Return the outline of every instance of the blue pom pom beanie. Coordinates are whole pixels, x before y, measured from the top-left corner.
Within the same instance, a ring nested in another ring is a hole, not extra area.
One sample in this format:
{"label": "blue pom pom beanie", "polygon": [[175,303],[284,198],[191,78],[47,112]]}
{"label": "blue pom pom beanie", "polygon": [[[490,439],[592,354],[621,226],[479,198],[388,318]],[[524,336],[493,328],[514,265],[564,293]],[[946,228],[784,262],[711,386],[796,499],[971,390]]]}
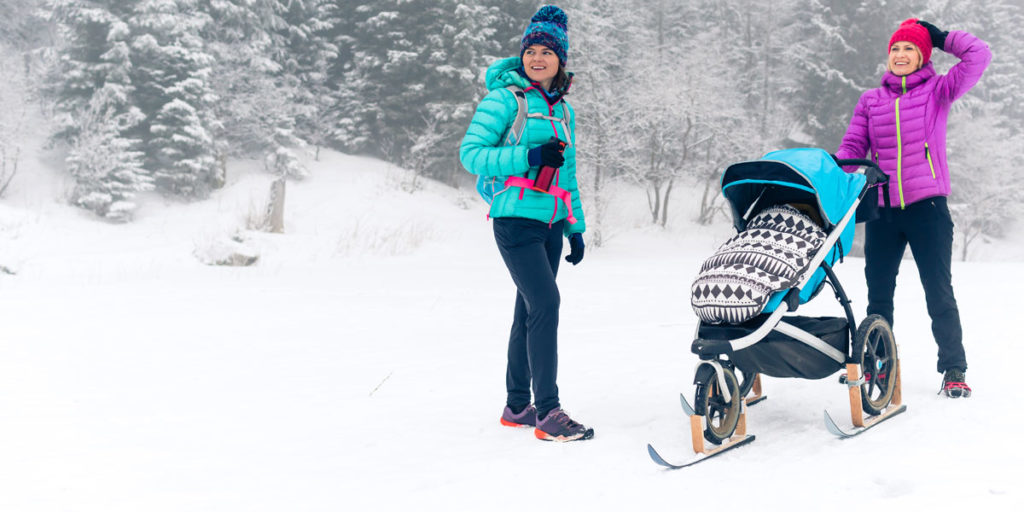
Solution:
{"label": "blue pom pom beanie", "polygon": [[533,16],[530,23],[526,28],[521,43],[520,58],[529,46],[539,44],[547,47],[553,50],[559,58],[562,66],[566,66],[569,43],[567,33],[567,15],[562,9],[552,5],[547,5],[540,8]]}

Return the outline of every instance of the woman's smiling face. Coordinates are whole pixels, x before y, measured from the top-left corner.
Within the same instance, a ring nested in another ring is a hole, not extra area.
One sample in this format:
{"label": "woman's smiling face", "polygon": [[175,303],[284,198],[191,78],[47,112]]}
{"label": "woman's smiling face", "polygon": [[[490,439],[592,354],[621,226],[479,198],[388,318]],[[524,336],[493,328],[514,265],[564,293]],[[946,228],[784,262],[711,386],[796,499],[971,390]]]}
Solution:
{"label": "woman's smiling face", "polygon": [[535,44],[528,47],[524,52],[522,56],[523,66],[529,79],[542,85],[545,89],[549,88],[559,69],[559,59],[556,53],[548,47],[539,44]]}
{"label": "woman's smiling face", "polygon": [[899,41],[894,43],[890,49],[888,60],[888,67],[891,72],[898,76],[906,76],[918,70],[921,66],[922,57],[920,51],[916,45],[907,41]]}

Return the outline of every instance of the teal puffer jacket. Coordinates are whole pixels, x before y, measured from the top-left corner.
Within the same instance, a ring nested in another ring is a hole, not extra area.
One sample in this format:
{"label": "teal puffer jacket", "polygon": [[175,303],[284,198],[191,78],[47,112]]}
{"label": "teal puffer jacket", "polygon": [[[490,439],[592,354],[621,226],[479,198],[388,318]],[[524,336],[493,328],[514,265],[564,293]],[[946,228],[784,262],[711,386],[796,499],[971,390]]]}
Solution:
{"label": "teal puffer jacket", "polygon": [[[517,103],[512,92],[505,88],[512,84],[524,89],[529,112],[562,118],[563,110],[559,104],[549,105],[543,92],[531,86],[530,82],[517,71],[522,62],[517,57],[498,60],[486,72],[486,85],[489,91],[478,106],[460,148],[460,161],[471,174],[489,176],[522,176],[533,180],[540,168],[529,166],[528,150],[548,142],[553,135],[570,144],[564,150],[565,162],[556,176],[556,185],[570,192],[575,224],[565,223],[564,235],[585,232],[585,221],[576,178],[575,114],[570,106],[569,134],[557,133],[563,131],[561,123],[540,119],[528,119],[522,139],[518,146],[502,146],[502,142],[518,111]],[[527,218],[549,223],[557,222],[567,218],[568,212],[563,202],[551,195],[518,187],[510,187],[495,196],[490,209],[490,217],[512,217]]]}

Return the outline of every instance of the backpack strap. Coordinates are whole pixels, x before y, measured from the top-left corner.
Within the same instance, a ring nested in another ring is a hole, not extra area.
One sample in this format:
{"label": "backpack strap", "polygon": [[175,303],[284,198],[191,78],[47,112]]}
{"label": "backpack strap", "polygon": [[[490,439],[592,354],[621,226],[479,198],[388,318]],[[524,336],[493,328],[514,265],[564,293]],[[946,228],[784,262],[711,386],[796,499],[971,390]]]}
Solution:
{"label": "backpack strap", "polygon": [[572,139],[574,134],[569,130],[570,112],[569,106],[563,97],[560,101],[563,111],[563,115],[562,124],[564,129],[567,137],[571,140],[565,141],[569,147],[575,143]]}
{"label": "backpack strap", "polygon": [[517,145],[521,142],[525,129],[527,119],[541,119],[555,122],[559,122],[562,126],[563,132],[569,140],[565,141],[569,147],[574,144],[571,131],[569,130],[570,110],[568,105],[563,98],[560,102],[562,106],[563,116],[560,118],[539,113],[531,113],[529,112],[524,90],[518,86],[514,85],[509,85],[505,88],[512,93],[517,103],[517,113],[515,118],[503,141],[503,146],[513,146]]}
{"label": "backpack strap", "polygon": [[517,103],[517,113],[515,118],[503,141],[503,146],[514,146],[519,144],[525,131],[526,121],[528,114],[528,107],[523,89],[515,85],[510,85],[505,88],[512,93]]}
{"label": "backpack strap", "polygon": [[539,113],[528,113],[524,116],[529,119],[540,119],[561,124],[562,129],[562,133],[568,140],[564,141],[568,146],[572,146],[573,142],[571,139],[572,135],[569,129],[570,110],[563,98],[560,102],[562,106],[563,115],[561,118],[554,116],[547,115]]}

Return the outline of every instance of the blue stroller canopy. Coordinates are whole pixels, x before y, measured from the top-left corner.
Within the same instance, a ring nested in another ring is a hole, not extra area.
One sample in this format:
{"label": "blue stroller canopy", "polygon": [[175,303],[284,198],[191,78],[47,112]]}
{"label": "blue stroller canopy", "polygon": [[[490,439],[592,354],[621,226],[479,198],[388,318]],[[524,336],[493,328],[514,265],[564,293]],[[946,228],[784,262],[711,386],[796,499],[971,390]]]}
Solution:
{"label": "blue stroller canopy", "polygon": [[[866,182],[865,175],[845,173],[825,150],[813,148],[798,148],[768,152],[760,160],[736,163],[728,167],[723,174],[721,185],[723,195],[731,204],[734,224],[741,232],[746,226],[746,215],[752,206],[762,198],[768,188],[774,189],[779,197],[773,203],[792,201],[809,201],[812,206],[816,206],[823,221],[825,230],[829,232],[855,204]],[[849,227],[854,226],[851,220]]]}
{"label": "blue stroller canopy", "polygon": [[[722,178],[722,193],[730,203],[735,227],[739,231],[745,230],[748,220],[766,207],[788,203],[802,203],[816,208],[826,233],[831,233],[849,211],[857,206],[859,196],[867,181],[865,175],[847,173],[835,163],[831,155],[821,149],[809,148],[798,148],[769,152],[760,160],[737,163],[727,167]],[[834,245],[821,248],[829,252],[823,262],[831,266],[848,253],[853,243],[856,220],[852,214]],[[825,270],[818,268],[800,294],[800,303],[806,303],[817,293],[825,277]],[[762,312],[769,313],[776,309],[786,294],[784,290],[773,295]]]}

